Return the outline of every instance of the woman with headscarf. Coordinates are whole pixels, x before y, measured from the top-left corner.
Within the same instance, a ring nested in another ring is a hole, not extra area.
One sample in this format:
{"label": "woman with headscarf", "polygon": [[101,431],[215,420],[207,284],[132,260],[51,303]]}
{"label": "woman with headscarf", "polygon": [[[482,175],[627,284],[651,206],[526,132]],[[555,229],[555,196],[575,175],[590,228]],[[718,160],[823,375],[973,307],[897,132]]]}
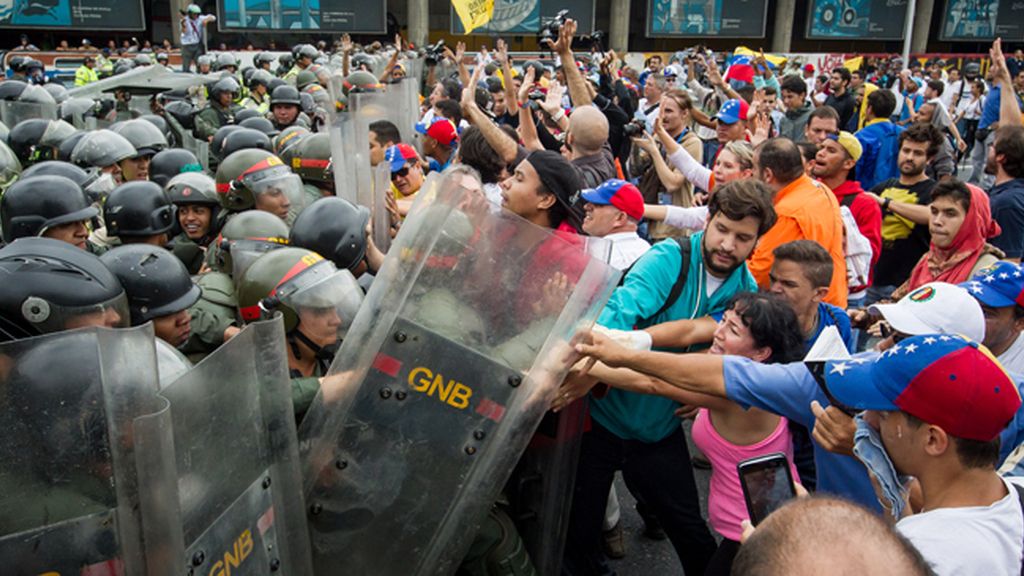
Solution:
{"label": "woman with headscarf", "polygon": [[999,224],[992,218],[989,199],[986,193],[975,186],[966,184],[956,179],[951,179],[937,184],[932,193],[929,226],[931,237],[930,249],[921,258],[912,271],[909,279],[892,294],[892,299],[897,300],[922,285],[937,281],[955,284],[968,280],[978,271],[993,264],[1005,255],[986,241],[1002,233]]}

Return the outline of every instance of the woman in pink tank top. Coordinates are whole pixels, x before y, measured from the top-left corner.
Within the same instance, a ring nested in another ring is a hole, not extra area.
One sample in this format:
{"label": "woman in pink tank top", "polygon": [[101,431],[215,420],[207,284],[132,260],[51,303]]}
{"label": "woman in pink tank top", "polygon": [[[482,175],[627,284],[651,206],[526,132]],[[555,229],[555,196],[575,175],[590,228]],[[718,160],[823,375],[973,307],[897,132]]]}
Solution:
{"label": "woman in pink tank top", "polygon": [[[612,369],[599,364],[590,371],[592,375],[610,386],[632,391],[662,395],[686,405],[700,407],[692,432],[694,442],[705,453],[712,465],[709,507],[710,524],[724,538],[704,574],[709,575],[729,575],[734,556],[738,550],[741,531],[740,523],[748,516],[737,470],[737,463],[752,457],[779,452],[787,454],[794,479],[798,475],[792,463],[793,447],[786,419],[755,408],[746,410],[726,399],[685,391],[662,381],[625,369]],[[803,336],[795,314],[789,305],[775,296],[757,293],[739,293],[733,300],[714,332],[714,339],[708,353],[743,356],[763,363],[786,363],[799,360],[804,350]],[[701,321],[679,320],[672,323],[679,333],[687,332],[684,323]],[[654,337],[655,342],[665,342],[663,333]],[[658,332],[657,326],[649,331]]]}

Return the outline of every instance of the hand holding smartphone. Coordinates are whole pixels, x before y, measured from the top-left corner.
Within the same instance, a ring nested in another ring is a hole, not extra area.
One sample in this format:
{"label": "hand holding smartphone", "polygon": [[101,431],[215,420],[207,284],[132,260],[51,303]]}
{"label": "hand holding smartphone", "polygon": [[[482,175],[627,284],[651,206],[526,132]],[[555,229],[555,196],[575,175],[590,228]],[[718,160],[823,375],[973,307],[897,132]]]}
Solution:
{"label": "hand holding smartphone", "polygon": [[795,497],[796,493],[789,463],[785,455],[781,453],[774,453],[745,460],[738,464],[738,473],[751,523],[756,526],[761,522],[773,511],[789,500]]}

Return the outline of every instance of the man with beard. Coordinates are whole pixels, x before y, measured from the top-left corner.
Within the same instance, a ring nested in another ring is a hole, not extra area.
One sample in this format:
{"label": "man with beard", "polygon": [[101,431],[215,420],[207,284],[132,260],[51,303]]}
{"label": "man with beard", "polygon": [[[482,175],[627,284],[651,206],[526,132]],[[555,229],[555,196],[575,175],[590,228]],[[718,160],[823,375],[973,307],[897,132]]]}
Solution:
{"label": "man with beard", "polygon": [[[621,470],[629,485],[636,490],[661,523],[688,574],[702,574],[716,547],[702,517],[685,436],[674,413],[680,404],[666,398],[612,390],[600,398],[595,394],[591,407],[592,427],[583,437],[563,568],[567,574],[603,574],[609,571],[602,556],[601,538],[605,504],[615,471]],[[733,294],[757,289],[744,263],[761,236],[774,224],[776,218],[769,188],[751,179],[729,183],[718,188],[709,205],[709,220],[706,230],[681,240],[666,240],[654,246],[636,261],[598,319],[603,327],[619,330],[631,330],[674,320],[697,318],[724,311]]]}
{"label": "man with beard", "polygon": [[879,205],[882,211],[882,249],[876,264],[873,284],[868,293],[867,304],[889,296],[893,290],[908,278],[913,267],[929,248],[930,240],[928,229],[929,212],[928,205],[931,200],[931,192],[936,183],[925,174],[925,168],[942,144],[942,136],[934,126],[916,123],[900,134],[898,160],[900,177],[887,180],[875,186],[869,194]]}
{"label": "man with beard", "polygon": [[985,169],[987,174],[995,176],[994,185],[989,191],[993,216],[1003,229],[1002,234],[993,240],[993,244],[1005,252],[1007,258],[1019,262],[1024,254],[1024,126],[1003,126],[996,131],[994,144],[989,150]]}

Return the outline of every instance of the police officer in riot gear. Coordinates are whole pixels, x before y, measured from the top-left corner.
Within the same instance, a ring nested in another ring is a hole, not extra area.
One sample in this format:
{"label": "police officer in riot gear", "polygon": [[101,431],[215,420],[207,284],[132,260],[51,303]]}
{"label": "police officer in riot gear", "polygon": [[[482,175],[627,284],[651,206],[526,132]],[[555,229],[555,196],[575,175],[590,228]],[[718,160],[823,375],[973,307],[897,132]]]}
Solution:
{"label": "police officer in riot gear", "polygon": [[276,129],[271,121],[262,116],[249,118],[240,121],[239,125],[245,128],[251,128],[259,131],[267,135],[268,138],[275,139],[280,132]]}
{"label": "police officer in riot gear", "polygon": [[75,146],[71,154],[71,162],[82,167],[98,167],[102,173],[109,174],[118,183],[123,182],[123,162],[132,160],[136,155],[135,149],[128,140],[119,134],[107,129],[104,129],[86,133]]}
{"label": "police officer in riot gear", "polygon": [[13,151],[0,139],[0,196],[16,180],[22,172],[22,166]]}
{"label": "police officer in riot gear", "polygon": [[117,278],[125,290],[130,314],[130,325],[137,326],[152,320],[156,337],[176,347],[184,345],[189,340],[191,317],[188,309],[200,298],[200,288],[194,284],[183,264],[171,253],[163,248],[142,244],[115,247],[99,258]]}
{"label": "police officer in riot gear", "polygon": [[236,215],[226,222],[217,238],[210,243],[206,251],[206,263],[210,271],[199,276],[196,282],[202,290],[201,299],[191,308],[192,322],[192,336],[183,350],[193,361],[197,361],[214,350],[238,331],[234,276],[240,277],[251,263],[262,254],[288,245],[288,228],[280,218],[266,212],[251,210]]}
{"label": "police officer in riot gear", "polygon": [[132,144],[136,152],[135,156],[121,163],[123,181],[148,180],[151,161],[154,155],[168,147],[168,143],[166,137],[155,124],[142,118],[115,123],[110,129],[124,137]]}
{"label": "police officer in riot gear", "polygon": [[[89,326],[126,326],[128,321],[127,303],[124,291],[117,279],[100,261],[96,256],[67,243],[48,238],[24,238],[0,250],[0,342],[32,337],[41,334]],[[25,266],[26,261],[34,262],[32,266]]]}
{"label": "police officer in riot gear", "polygon": [[169,199],[177,207],[178,226],[182,231],[171,241],[171,248],[175,255],[184,263],[190,274],[197,274],[201,268],[207,247],[219,231],[222,223],[220,217],[220,200],[216,192],[215,180],[205,174],[198,172],[190,172],[177,175],[166,184],[165,191]]}
{"label": "police officer in riot gear", "polygon": [[104,220],[107,235],[118,238],[123,244],[149,244],[154,246],[163,247],[168,243],[170,231],[174,228],[176,219],[175,208],[159,185],[146,181],[134,181],[120,185],[110,193],[104,205]]}
{"label": "police officer in riot gear", "polygon": [[274,124],[276,129],[282,131],[291,126],[297,125],[309,128],[309,120],[301,110],[301,97],[299,91],[293,86],[285,85],[274,88],[270,100],[270,112],[267,116]]}
{"label": "police officer in riot gear", "polygon": [[249,93],[247,97],[241,101],[242,108],[257,110],[262,116],[268,113],[270,108],[270,96],[268,90],[273,77],[267,70],[257,69],[251,75],[247,82]]}
{"label": "police officer in riot gear", "polygon": [[291,230],[290,241],[293,246],[309,249],[329,259],[341,270],[348,270],[358,278],[365,272],[376,272],[380,267],[385,256],[374,244],[369,234],[370,211],[365,207],[355,205],[344,199],[336,197],[326,197],[314,202],[301,212],[296,219]]}
{"label": "police officer in riot gear", "polygon": [[247,149],[235,152],[226,158],[218,167],[215,178],[223,207],[229,212],[238,212],[253,209],[269,212],[287,221],[292,221],[305,203],[301,180],[273,153],[258,149]]}
{"label": "police officer in riot gear", "polygon": [[284,75],[283,79],[293,85],[295,85],[298,74],[310,66],[319,55],[318,50],[313,46],[309,44],[300,44],[293,52],[295,59],[295,65]]}
{"label": "police officer in riot gear", "polygon": [[37,162],[56,159],[58,154],[60,144],[77,131],[71,124],[62,120],[28,119],[20,122],[11,129],[7,141],[23,167],[27,167]]}
{"label": "police officer in riot gear", "polygon": [[89,221],[98,215],[98,209],[91,205],[80,187],[72,180],[64,176],[43,174],[24,178],[12,185],[0,199],[0,218],[4,242],[8,244],[19,238],[40,236],[59,240],[88,251]]}
{"label": "police officer in riot gear", "polygon": [[195,136],[202,140],[210,141],[219,127],[234,123],[234,114],[240,109],[234,102],[240,92],[240,87],[237,81],[232,77],[226,77],[217,81],[210,90],[210,100],[208,105],[195,116]]}
{"label": "police officer in riot gear", "polygon": [[276,59],[270,52],[260,52],[253,58],[253,62],[257,69],[266,71],[273,74],[272,67]]}
{"label": "police officer in riot gear", "polygon": [[319,378],[326,374],[339,344],[362,302],[363,293],[350,272],[336,269],[333,263],[308,250],[288,247],[273,251],[258,258],[238,280],[238,306],[243,321],[252,322],[279,312],[283,314],[288,345],[288,361],[292,379],[293,402],[297,421],[305,413],[319,389]]}

